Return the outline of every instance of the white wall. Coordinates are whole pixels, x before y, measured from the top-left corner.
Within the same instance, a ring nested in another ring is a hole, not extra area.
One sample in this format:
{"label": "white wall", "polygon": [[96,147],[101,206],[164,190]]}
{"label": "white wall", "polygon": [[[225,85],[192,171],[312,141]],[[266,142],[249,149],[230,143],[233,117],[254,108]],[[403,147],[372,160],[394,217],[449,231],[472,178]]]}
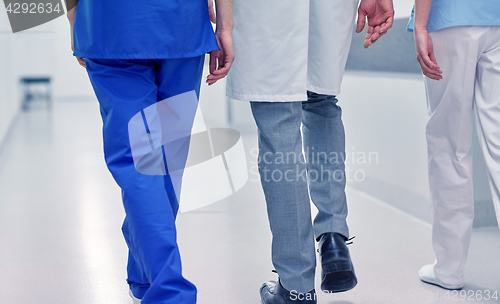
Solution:
{"label": "white wall", "polygon": [[72,55],[70,39],[69,23],[65,17],[61,17],[51,22],[55,32],[54,35],[54,42],[53,55],[56,59],[54,69],[54,92],[57,100],[70,100],[74,98],[94,98],[94,93],[87,75],[85,69],[80,66]]}
{"label": "white wall", "polygon": [[8,32],[11,31],[5,10],[3,5],[0,5],[0,148],[8,129],[12,122],[18,110],[18,99],[16,78],[13,77],[15,69],[15,63],[13,62],[14,44],[14,36]]}
{"label": "white wall", "polygon": [[46,75],[51,77],[53,82],[53,93],[55,101],[93,98],[93,92],[85,70],[77,64],[70,49],[70,36],[68,22],[64,16],[32,29],[12,34],[6,11],[4,6],[0,4],[0,145],[3,141],[8,129],[19,110],[21,97],[19,81],[20,77],[27,76]]}
{"label": "white wall", "polygon": [[395,13],[395,18],[406,18],[410,17],[412,9],[414,4],[414,0],[395,0],[393,1]]}

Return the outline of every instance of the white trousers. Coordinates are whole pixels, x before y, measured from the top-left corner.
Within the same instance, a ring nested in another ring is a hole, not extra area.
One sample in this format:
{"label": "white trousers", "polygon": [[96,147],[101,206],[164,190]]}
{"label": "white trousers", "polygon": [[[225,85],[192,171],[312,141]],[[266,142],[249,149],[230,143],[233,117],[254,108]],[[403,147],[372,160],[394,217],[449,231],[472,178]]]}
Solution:
{"label": "white trousers", "polygon": [[474,214],[474,202],[472,176],[471,121],[474,114],[480,144],[484,155],[497,219],[500,223],[499,187],[500,183],[500,27],[453,27],[431,33],[437,61],[443,72],[443,79],[438,82],[425,77],[429,113],[430,117],[426,132],[428,146],[429,176],[432,204],[433,223],[432,242],[436,257],[434,269],[437,277],[445,283],[464,284],[463,273],[469,247]]}

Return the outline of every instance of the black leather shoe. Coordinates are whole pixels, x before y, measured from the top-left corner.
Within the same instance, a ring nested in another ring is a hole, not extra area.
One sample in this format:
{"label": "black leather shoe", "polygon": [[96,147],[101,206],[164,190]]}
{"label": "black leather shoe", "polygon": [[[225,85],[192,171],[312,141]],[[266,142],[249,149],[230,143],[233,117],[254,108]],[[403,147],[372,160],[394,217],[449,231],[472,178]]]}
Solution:
{"label": "black leather shoe", "polygon": [[271,281],[264,283],[260,290],[262,304],[317,304],[317,299],[316,294],[314,289],[307,293],[299,293],[295,291],[289,291],[284,288],[279,281]]}
{"label": "black leather shoe", "polygon": [[357,282],[353,266],[346,243],[347,239],[339,233],[323,233],[319,240],[319,251],[322,269],[322,278],[321,289],[326,292],[334,293],[347,291],[352,289],[356,286]]}

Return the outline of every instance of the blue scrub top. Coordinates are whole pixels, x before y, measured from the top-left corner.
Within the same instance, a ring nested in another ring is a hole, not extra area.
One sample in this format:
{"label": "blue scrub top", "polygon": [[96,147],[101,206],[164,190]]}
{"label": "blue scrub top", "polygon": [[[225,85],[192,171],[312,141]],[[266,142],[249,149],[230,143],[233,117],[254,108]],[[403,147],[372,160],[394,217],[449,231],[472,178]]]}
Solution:
{"label": "blue scrub top", "polygon": [[[427,26],[427,31],[431,32],[450,27],[459,26],[500,26],[500,0],[434,0],[431,9]],[[412,11],[408,26],[408,31],[412,32],[414,25],[414,11]]]}
{"label": "blue scrub top", "polygon": [[206,0],[79,0],[74,25],[74,55],[79,57],[101,59],[162,59],[196,57],[219,48],[208,15],[208,5]]}

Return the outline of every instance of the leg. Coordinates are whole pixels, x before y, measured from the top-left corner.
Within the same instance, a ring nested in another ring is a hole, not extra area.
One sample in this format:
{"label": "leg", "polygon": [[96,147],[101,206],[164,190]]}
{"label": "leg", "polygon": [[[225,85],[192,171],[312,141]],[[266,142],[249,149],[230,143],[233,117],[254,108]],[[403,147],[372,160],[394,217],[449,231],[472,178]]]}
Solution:
{"label": "leg", "polygon": [[304,142],[309,179],[309,187],[311,199],[318,209],[318,213],[314,221],[314,231],[316,239],[319,243],[319,249],[322,271],[321,290],[331,292],[343,292],[351,289],[358,285],[348,248],[345,243],[349,235],[346,219],[347,215],[347,206],[345,192],[346,177],[345,172],[345,136],[343,124],[341,118],[341,109],[337,104],[337,99],[332,95],[318,94],[308,91],[308,102],[303,102],[303,114],[302,118]]}
{"label": "leg", "polygon": [[500,117],[500,27],[492,27],[490,31],[490,40],[487,48],[478,62],[475,86],[475,100],[474,109],[476,121],[476,128],[487,168],[492,197],[496,213],[497,221],[500,226],[500,203],[499,201],[500,193],[500,129],[499,125]]}
{"label": "leg", "polygon": [[[175,170],[175,168],[184,167],[186,163],[189,150],[191,130],[193,126],[198,103],[204,63],[204,56],[188,58],[178,60],[157,60],[157,76],[156,83],[158,86],[157,99],[162,100],[188,92],[195,90],[197,99],[181,99],[182,107],[177,107],[169,106],[175,113],[170,115],[182,117],[181,122],[171,125],[161,124],[161,130],[170,129],[173,136],[178,135],[178,132],[184,132],[187,136],[164,145],[163,155],[167,162],[167,167],[173,168],[174,172],[169,172],[170,181],[165,183],[165,189],[172,197],[170,201],[176,214],[179,207],[179,200],[181,189],[181,183],[183,174],[183,170]],[[169,132],[164,132],[163,137],[168,137]]]}
{"label": "leg", "polygon": [[438,31],[431,34],[437,61],[443,71],[443,80],[436,81],[425,78],[430,118],[426,130],[429,164],[429,177],[432,205],[432,242],[436,257],[434,271],[437,278],[444,283],[456,286],[464,285],[463,273],[469,246],[474,213],[472,179],[471,175],[472,157],[470,146],[471,120],[475,73],[475,65],[480,47],[477,35],[472,28],[458,27]]}
{"label": "leg", "polygon": [[[135,296],[142,299],[143,304],[166,303],[196,303],[196,289],[191,283],[182,277],[180,257],[176,242],[175,220],[177,209],[177,201],[168,175],[146,175],[138,173],[131,156],[131,150],[128,135],[128,123],[135,114],[158,101],[158,63],[150,60],[135,60],[131,61],[115,60],[87,60],[87,69],[96,94],[100,102],[104,125],[103,130],[104,147],[107,166],[121,188],[126,215],[123,230],[130,252],[128,281]],[[186,83],[188,90],[198,90],[201,73],[197,70],[187,69],[182,71],[178,69],[169,70],[173,75],[188,73],[192,75],[192,83]]]}
{"label": "leg", "polygon": [[309,180],[310,196],[318,211],[314,221],[314,233],[317,240],[324,232],[336,232],[348,238],[349,233],[346,221],[347,211],[345,188],[346,181],[344,160],[345,156],[345,134],[341,114],[341,109],[337,104],[337,99],[331,95],[324,95],[308,92],[308,101],[302,104],[303,109],[302,116],[304,142]]}
{"label": "leg", "polygon": [[[129,249],[127,267],[127,281],[132,292],[136,297],[143,298],[145,293],[147,292],[150,287],[150,282],[144,271],[143,267],[140,261],[136,261],[133,250]],[[127,244],[131,243],[132,236],[130,235],[128,225],[128,218],[126,217],[123,224],[122,229],[124,236],[125,240],[128,240]]]}
{"label": "leg", "polygon": [[314,249],[314,238],[311,219],[310,204],[306,176],[306,167],[302,152],[302,140],[300,130],[302,115],[301,102],[252,102],[251,105],[253,114],[259,130],[259,169],[263,189],[265,194],[271,231],[273,236],[272,247],[272,259],[284,288],[290,291],[307,292],[314,289],[314,278],[316,261]]}

